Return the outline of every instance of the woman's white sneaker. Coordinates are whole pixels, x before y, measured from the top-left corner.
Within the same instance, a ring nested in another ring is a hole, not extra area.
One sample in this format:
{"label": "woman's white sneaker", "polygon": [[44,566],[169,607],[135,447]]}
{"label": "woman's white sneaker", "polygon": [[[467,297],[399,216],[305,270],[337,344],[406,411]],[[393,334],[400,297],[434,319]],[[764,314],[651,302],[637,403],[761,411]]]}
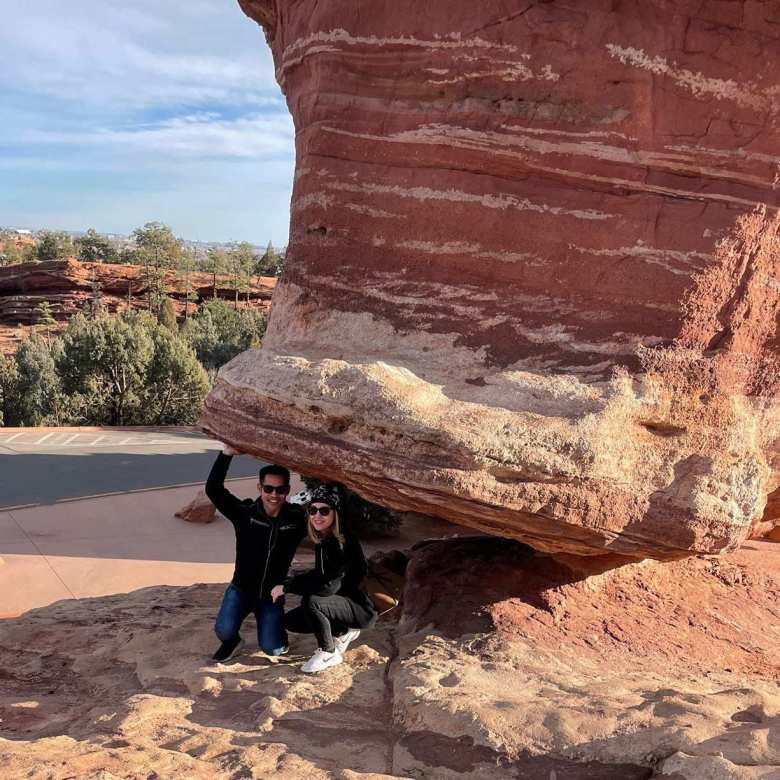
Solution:
{"label": "woman's white sneaker", "polygon": [[316,673],[339,664],[343,662],[342,654],[337,650],[333,652],[328,652],[318,648],[311,658],[302,665],[301,671],[305,673]]}
{"label": "woman's white sneaker", "polygon": [[360,634],[360,630],[356,629],[350,629],[344,634],[335,638],[334,643],[337,651],[343,655],[351,643],[358,638]]}

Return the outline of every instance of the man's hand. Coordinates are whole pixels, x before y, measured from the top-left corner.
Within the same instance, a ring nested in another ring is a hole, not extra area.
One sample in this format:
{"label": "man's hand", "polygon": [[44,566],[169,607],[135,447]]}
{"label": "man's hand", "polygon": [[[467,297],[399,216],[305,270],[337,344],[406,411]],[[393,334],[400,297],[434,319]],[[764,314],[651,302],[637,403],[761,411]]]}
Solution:
{"label": "man's hand", "polygon": [[240,455],[239,451],[227,444],[223,444],[223,454],[229,456]]}
{"label": "man's hand", "polygon": [[278,599],[284,595],[284,590],[283,585],[277,585],[272,589],[271,594],[272,601],[276,602]]}

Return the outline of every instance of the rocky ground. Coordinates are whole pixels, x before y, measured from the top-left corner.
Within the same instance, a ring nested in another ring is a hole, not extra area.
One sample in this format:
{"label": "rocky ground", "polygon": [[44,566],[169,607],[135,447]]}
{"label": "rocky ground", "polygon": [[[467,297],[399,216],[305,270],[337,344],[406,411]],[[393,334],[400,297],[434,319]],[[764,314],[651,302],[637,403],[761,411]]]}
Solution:
{"label": "rocky ground", "polygon": [[308,778],[498,778],[620,780],[668,776],[690,780],[780,778],[780,609],[780,548],[755,541],[731,556],[670,563],[638,563],[601,573],[573,571],[516,543],[484,538],[423,542],[411,552],[405,604],[365,634],[347,653],[347,664],[311,678],[297,669],[313,648],[311,638],[295,637],[290,656],[276,661],[257,651],[253,641],[236,661],[222,667],[208,662],[215,645],[211,627],[222,586],[157,587],[109,597],[62,602],[0,623],[0,764],[3,778]]}

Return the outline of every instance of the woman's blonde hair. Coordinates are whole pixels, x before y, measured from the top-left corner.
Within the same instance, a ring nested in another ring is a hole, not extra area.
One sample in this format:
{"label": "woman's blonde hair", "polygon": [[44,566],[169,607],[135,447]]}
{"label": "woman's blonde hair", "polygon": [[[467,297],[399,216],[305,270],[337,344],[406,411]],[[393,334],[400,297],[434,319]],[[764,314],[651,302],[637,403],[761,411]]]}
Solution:
{"label": "woman's blonde hair", "polygon": [[[344,537],[341,531],[340,524],[340,517],[339,512],[335,508],[331,507],[334,517],[333,523],[329,527],[323,535],[315,529],[312,524],[312,515],[308,514],[308,507],[307,510],[307,529],[309,539],[315,544],[319,543],[326,536],[331,534],[336,537],[340,544],[344,545]],[[326,503],[324,502],[316,502],[319,503]]]}

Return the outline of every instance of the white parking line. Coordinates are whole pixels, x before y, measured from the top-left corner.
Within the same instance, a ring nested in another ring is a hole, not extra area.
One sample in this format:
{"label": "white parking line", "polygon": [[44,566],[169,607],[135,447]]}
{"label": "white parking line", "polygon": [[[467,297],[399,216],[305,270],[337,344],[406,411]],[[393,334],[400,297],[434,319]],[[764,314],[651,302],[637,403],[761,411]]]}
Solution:
{"label": "white parking line", "polygon": [[75,440],[81,434],[73,434],[73,435],[63,442],[62,445],[65,446],[69,445],[69,443]]}
{"label": "white parking line", "polygon": [[20,432],[10,436],[10,437],[2,442],[3,444],[7,444],[9,443],[18,437],[24,435],[22,434],[24,433]]}
{"label": "white parking line", "polygon": [[98,442],[99,442],[105,438],[105,436],[101,435],[90,445],[87,446],[93,446],[98,444]]}
{"label": "white parking line", "polygon": [[54,435],[54,432],[47,434],[40,439],[37,442],[33,443],[36,445],[40,445],[41,444],[49,438]]}

